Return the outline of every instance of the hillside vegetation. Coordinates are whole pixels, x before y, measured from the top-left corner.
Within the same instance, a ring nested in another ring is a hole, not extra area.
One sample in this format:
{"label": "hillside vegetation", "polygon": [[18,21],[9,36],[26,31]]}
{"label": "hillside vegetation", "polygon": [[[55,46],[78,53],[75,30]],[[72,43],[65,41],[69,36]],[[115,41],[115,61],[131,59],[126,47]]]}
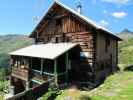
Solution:
{"label": "hillside vegetation", "polygon": [[0,36],[0,67],[5,67],[6,69],[9,65],[9,57],[8,53],[13,51],[19,48],[21,48],[31,44],[32,42],[32,40],[27,37],[29,36],[21,35],[6,35],[4,36]]}
{"label": "hillside vegetation", "polygon": [[133,64],[133,38],[131,38],[122,42],[120,42],[119,46],[120,44],[119,49],[119,53],[120,51],[119,56],[119,63],[121,64],[125,64],[127,66],[128,64],[128,66]]}

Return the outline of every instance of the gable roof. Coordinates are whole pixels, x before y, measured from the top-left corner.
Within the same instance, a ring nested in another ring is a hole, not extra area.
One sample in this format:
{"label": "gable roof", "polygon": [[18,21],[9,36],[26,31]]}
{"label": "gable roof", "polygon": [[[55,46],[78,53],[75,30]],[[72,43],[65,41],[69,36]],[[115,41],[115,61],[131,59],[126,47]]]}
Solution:
{"label": "gable roof", "polygon": [[111,33],[113,32],[111,32],[107,29],[103,27],[100,25],[99,25],[95,22],[89,18],[85,16],[84,16],[76,11],[65,5],[56,0],[54,0],[53,4],[52,4],[46,12],[45,14],[41,19],[41,20],[35,28],[31,34],[30,36],[31,38],[32,34],[36,32],[36,30],[38,27],[42,22],[45,18],[48,13],[53,6],[57,4],[58,5],[65,9],[66,10],[77,16],[81,19],[87,23],[91,25],[98,30],[101,30],[105,32],[109,35],[118,40],[122,40],[120,38],[113,34]]}

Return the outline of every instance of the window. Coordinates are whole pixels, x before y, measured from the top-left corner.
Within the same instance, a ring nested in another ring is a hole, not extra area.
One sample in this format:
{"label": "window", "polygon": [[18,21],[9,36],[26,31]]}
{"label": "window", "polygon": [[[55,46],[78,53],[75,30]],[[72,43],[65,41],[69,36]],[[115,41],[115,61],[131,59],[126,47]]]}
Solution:
{"label": "window", "polygon": [[56,25],[61,26],[61,19],[57,19],[56,21]]}
{"label": "window", "polygon": [[55,37],[55,43],[59,43],[59,37]]}
{"label": "window", "polygon": [[88,58],[89,57],[89,53],[87,52],[80,52],[80,58]]}
{"label": "window", "polygon": [[43,72],[52,73],[54,72],[54,61],[50,60],[44,60],[43,65]]}
{"label": "window", "polygon": [[108,49],[110,45],[110,39],[108,38],[106,38],[105,43],[105,51],[108,52]]}
{"label": "window", "polygon": [[40,65],[41,67],[41,59],[37,58],[32,58],[32,68],[33,70],[37,70],[40,71],[41,69]]}

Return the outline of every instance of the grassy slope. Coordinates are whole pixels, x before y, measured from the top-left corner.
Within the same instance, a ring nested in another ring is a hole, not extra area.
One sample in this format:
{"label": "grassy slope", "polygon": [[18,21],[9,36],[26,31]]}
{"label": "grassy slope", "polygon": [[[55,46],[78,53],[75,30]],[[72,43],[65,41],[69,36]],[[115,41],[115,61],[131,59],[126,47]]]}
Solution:
{"label": "grassy slope", "polygon": [[123,71],[123,69],[129,65],[132,65],[133,63],[133,38],[122,42],[121,41],[119,48],[121,52],[120,51],[119,58],[119,63],[121,71],[110,76],[105,80],[104,84],[103,84],[99,87],[89,92],[87,91],[74,90],[68,89],[63,91],[61,95],[57,96],[56,100],[60,100],[64,98],[68,98],[74,100],[133,100],[133,72],[131,71]]}
{"label": "grassy slope", "polygon": [[133,53],[133,38],[129,38],[131,39],[125,40],[125,41],[120,43],[119,50],[120,50],[119,59],[119,63],[122,64],[127,65],[125,66],[132,65],[133,63],[133,55],[132,57]]}

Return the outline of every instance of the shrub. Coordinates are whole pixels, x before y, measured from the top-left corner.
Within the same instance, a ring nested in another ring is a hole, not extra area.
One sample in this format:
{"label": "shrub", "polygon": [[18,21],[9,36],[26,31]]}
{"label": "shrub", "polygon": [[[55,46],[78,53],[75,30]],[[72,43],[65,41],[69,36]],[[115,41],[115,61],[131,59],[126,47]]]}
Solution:
{"label": "shrub", "polygon": [[6,82],[4,81],[0,81],[0,91],[3,91],[5,87]]}
{"label": "shrub", "polygon": [[48,92],[45,94],[44,94],[40,100],[54,100],[55,97],[60,94],[59,91],[60,91],[58,87],[59,86],[55,86],[57,85],[53,82],[49,85]]}
{"label": "shrub", "polygon": [[4,81],[6,77],[6,70],[4,68],[0,68],[0,81]]}

